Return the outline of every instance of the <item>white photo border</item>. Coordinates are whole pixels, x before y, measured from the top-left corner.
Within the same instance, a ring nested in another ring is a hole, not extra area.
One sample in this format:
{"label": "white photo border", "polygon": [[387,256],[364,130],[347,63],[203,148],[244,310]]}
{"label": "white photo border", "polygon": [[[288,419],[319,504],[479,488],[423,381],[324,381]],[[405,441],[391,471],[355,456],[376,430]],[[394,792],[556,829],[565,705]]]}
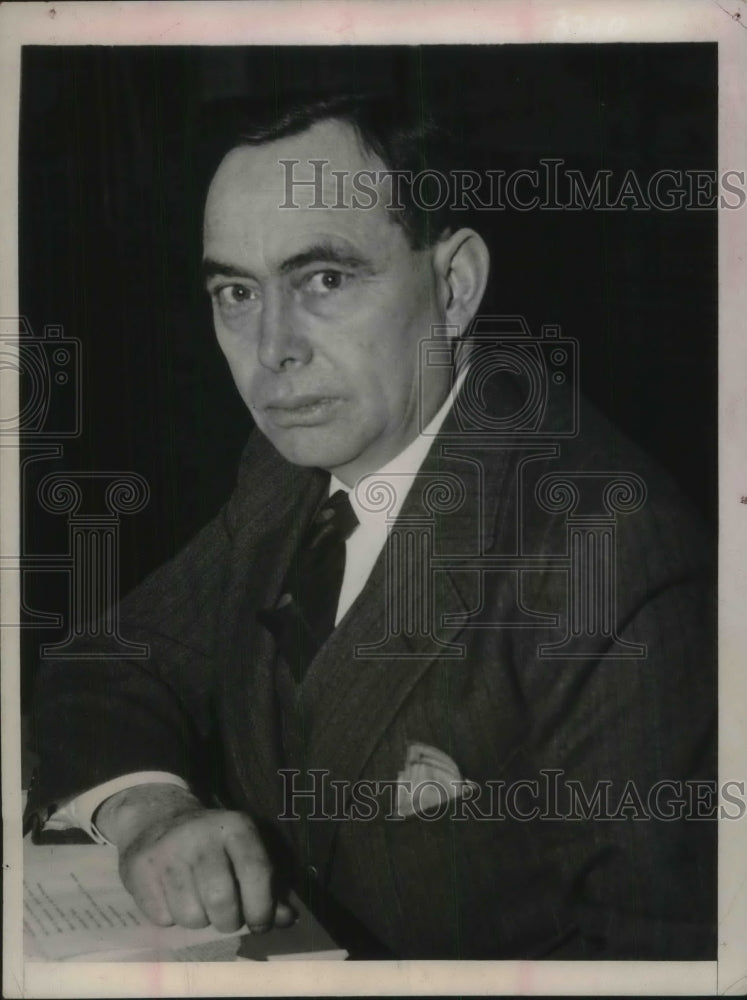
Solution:
{"label": "white photo border", "polygon": [[[510,0],[462,3],[457,0],[263,0],[259,2],[9,3],[0,8],[0,92],[2,96],[0,175],[3,210],[0,214],[0,315],[18,315],[17,226],[18,185],[17,170],[21,52],[22,45],[295,45],[472,43],[717,42],[719,73],[719,170],[747,170],[747,0],[625,0],[569,2]],[[615,994],[742,995],[747,987],[747,819],[719,825],[719,962],[438,962],[314,963],[312,976],[306,963],[210,964],[88,964],[24,965],[21,945],[20,786],[20,630],[7,628],[2,635],[2,738],[4,846],[3,996],[18,997],[428,994],[433,995],[569,994],[601,996]],[[719,778],[744,780],[747,709],[744,657],[747,652],[747,506],[739,501],[747,492],[747,336],[747,209],[719,212]],[[6,558],[19,554],[18,472],[14,447],[0,448],[2,478],[0,551]],[[4,378],[0,403],[4,417],[19,410],[12,379]],[[5,583],[1,596],[5,610],[19,607],[18,579]]]}

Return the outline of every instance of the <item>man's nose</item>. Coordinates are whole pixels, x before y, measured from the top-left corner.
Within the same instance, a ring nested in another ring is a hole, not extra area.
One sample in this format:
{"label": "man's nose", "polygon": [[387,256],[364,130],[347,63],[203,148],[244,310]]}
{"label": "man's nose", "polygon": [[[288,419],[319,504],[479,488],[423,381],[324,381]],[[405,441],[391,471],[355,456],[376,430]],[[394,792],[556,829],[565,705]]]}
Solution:
{"label": "man's nose", "polygon": [[308,363],[311,357],[312,351],[307,337],[301,328],[290,297],[280,289],[268,289],[265,294],[261,313],[258,348],[258,357],[261,364],[275,372]]}

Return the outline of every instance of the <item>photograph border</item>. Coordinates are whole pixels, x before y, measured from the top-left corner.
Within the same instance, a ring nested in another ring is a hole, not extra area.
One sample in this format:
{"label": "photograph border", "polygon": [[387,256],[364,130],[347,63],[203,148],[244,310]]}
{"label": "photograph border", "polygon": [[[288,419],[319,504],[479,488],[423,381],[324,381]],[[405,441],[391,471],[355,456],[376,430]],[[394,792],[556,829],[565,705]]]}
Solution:
{"label": "photograph border", "polygon": [[[409,0],[315,0],[266,2],[45,3],[5,4],[0,9],[0,91],[2,95],[0,179],[4,210],[0,215],[0,316],[18,316],[18,146],[21,50],[23,45],[301,45],[466,43],[717,42],[719,55],[719,170],[747,171],[747,131],[743,122],[747,100],[747,2],[743,0],[628,0],[573,2],[413,2]],[[717,962],[417,961],[336,963],[315,961],[312,981],[305,963],[255,963],[249,978],[245,964],[28,964],[23,961],[21,929],[20,630],[9,628],[2,631],[2,740],[4,845],[3,942],[3,996],[12,997],[431,994],[609,995],[614,994],[742,995],[747,987],[747,880],[746,819],[719,825],[719,921]],[[744,781],[747,687],[743,666],[747,645],[747,502],[747,387],[747,280],[747,208],[719,212],[719,784],[729,780]],[[7,438],[0,450],[0,556],[11,561],[20,557],[20,517],[17,442]],[[18,576],[3,573],[2,620],[17,620],[20,597]],[[2,417],[18,413],[18,397],[10,377],[2,376]]]}

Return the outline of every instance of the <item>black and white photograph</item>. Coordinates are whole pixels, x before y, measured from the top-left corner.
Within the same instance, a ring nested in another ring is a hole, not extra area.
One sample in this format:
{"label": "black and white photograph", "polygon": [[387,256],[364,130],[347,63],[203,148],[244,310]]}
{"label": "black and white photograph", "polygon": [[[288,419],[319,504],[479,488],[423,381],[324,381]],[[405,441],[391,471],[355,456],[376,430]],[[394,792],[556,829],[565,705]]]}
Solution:
{"label": "black and white photograph", "polygon": [[[453,30],[460,4],[15,4],[47,22],[15,43],[16,187],[2,190],[13,215],[2,285],[3,808],[8,896],[4,912],[5,996],[170,995],[233,993],[742,993],[747,977],[744,935],[745,790],[743,596],[736,576],[747,538],[744,364],[745,130],[733,103],[745,90],[747,7],[692,3],[668,35],[657,27],[672,3],[629,4],[652,12],[652,32],[628,30],[623,2],[595,21],[589,4],[539,5],[534,25],[515,3],[480,4]],[[158,26],[179,12],[170,38]]]}

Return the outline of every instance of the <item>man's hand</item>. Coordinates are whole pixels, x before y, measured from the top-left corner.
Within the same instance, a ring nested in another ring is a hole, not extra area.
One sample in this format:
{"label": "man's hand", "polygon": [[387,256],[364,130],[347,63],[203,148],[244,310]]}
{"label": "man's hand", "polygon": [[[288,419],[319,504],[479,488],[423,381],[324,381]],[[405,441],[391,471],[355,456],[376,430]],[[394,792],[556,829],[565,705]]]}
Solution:
{"label": "man's hand", "polygon": [[245,922],[254,933],[294,922],[291,908],[273,898],[270,862],[256,828],[244,813],[205,808],[192,794],[172,784],[139,785],[114,795],[100,806],[95,821],[99,831],[119,849],[119,870],[122,881],[146,915],[156,924],[198,928],[211,924],[223,932],[236,931]]}

